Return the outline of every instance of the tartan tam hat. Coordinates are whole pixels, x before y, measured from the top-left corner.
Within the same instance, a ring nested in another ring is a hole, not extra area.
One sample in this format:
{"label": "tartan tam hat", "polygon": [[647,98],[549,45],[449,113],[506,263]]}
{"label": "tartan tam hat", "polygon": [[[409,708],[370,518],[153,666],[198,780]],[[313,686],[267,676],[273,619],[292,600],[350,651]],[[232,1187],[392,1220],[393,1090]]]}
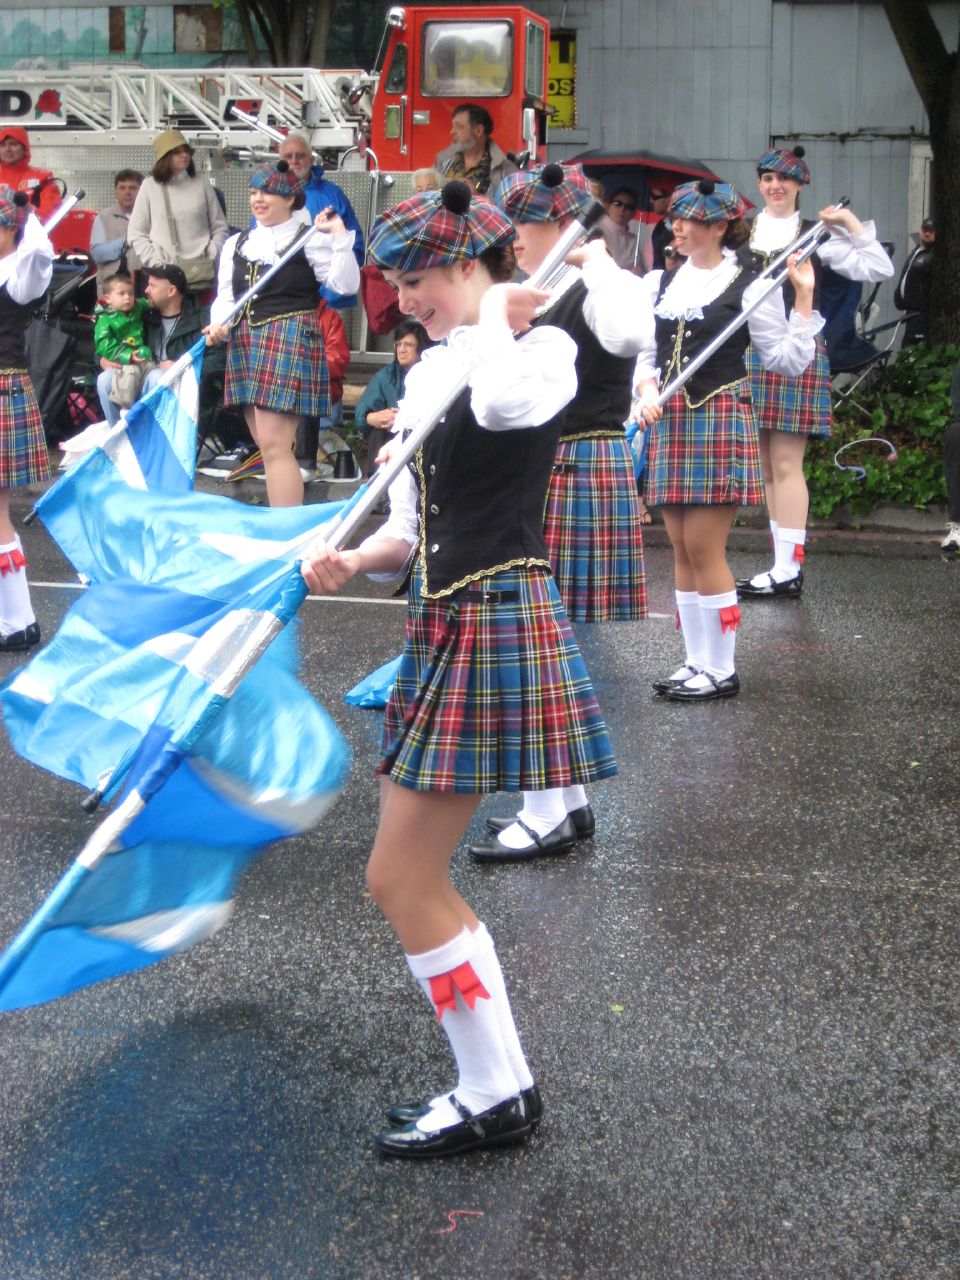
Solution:
{"label": "tartan tam hat", "polygon": [[261,190],[266,194],[284,196],[295,196],[304,192],[304,184],[287,162],[281,159],[273,163],[268,162],[260,166],[251,173],[249,185],[251,189]]}
{"label": "tartan tam hat", "polygon": [[452,180],[439,191],[425,192],[404,200],[385,212],[374,225],[370,239],[370,256],[378,267],[402,271],[413,271],[478,258],[487,250],[508,245],[515,239],[516,233],[512,224],[492,202],[474,193],[466,183]]}
{"label": "tartan tam hat", "polygon": [[589,206],[593,199],[589,186],[581,168],[577,166],[563,167],[557,163],[529,170],[519,170],[509,174],[499,183],[494,199],[499,208],[516,223],[547,223],[568,216],[575,218]]}
{"label": "tartan tam hat", "polygon": [[0,227],[6,228],[23,229],[30,212],[30,201],[26,192],[14,192],[9,187],[0,185]]}
{"label": "tartan tam hat", "polygon": [[805,185],[810,183],[810,172],[803,159],[805,152],[803,147],[798,145],[793,151],[781,148],[769,150],[761,156],[757,163],[758,176],[766,172],[771,172]]}
{"label": "tartan tam hat", "polygon": [[743,216],[747,206],[740,194],[730,184],[703,180],[682,184],[675,189],[670,199],[669,212],[673,217],[709,223],[720,221],[730,221]]}

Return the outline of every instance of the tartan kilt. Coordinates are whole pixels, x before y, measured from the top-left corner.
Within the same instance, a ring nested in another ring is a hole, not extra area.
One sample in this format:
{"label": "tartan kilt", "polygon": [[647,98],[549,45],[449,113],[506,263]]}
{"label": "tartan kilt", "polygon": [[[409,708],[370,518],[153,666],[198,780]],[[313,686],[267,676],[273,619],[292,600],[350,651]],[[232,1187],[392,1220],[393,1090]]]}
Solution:
{"label": "tartan kilt", "polygon": [[643,619],[647,614],[640,509],[631,456],[624,434],[614,437],[597,437],[560,441],[545,503],[544,534],[555,581],[570,621],[577,622]]}
{"label": "tartan kilt", "polygon": [[746,353],[746,361],[758,427],[801,435],[828,438],[832,432],[832,409],[829,362],[823,337],[817,334],[815,358],[799,377],[791,378],[766,371],[751,346]]}
{"label": "tartan kilt", "polygon": [[418,564],[410,585],[405,645],[398,675],[384,715],[383,756],[377,770],[399,785],[416,790],[470,793],[537,790],[587,783],[617,774],[617,766],[592,684],[551,575],[538,567],[498,571],[478,585],[492,591],[516,593],[517,600],[484,603],[479,593],[465,590],[452,597],[425,600],[421,595],[422,572]]}
{"label": "tartan kilt", "polygon": [[645,501],[651,506],[717,505],[760,506],[765,501],[755,422],[746,381],[731,389],[722,391],[697,408],[689,408],[681,387],[663,407],[663,416],[649,430]]}
{"label": "tartan kilt", "polygon": [[0,371],[0,489],[15,488],[41,482],[50,474],[49,458],[41,417],[33,388],[27,370]]}
{"label": "tartan kilt", "polygon": [[231,333],[228,345],[224,400],[226,406],[253,405],[280,413],[310,417],[325,416],[330,413],[329,377],[321,328],[315,312],[301,312],[251,327],[247,317],[243,317]]}

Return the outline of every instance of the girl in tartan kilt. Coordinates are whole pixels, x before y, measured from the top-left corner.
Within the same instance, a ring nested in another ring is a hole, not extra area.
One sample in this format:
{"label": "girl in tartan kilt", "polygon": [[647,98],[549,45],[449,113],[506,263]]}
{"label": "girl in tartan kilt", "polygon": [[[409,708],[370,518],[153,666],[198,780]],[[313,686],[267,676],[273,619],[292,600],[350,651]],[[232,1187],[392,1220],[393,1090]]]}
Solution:
{"label": "girl in tartan kilt", "polygon": [[[567,256],[568,268],[533,324],[553,325],[567,332],[577,344],[577,393],[566,412],[545,506],[544,531],[554,577],[570,621],[637,620],[646,616],[641,509],[624,424],[629,412],[635,358],[654,331],[649,294],[640,278],[618,268],[600,238]],[[529,274],[540,266],[570,222],[588,207],[593,197],[581,170],[553,165],[509,174],[499,185],[495,200],[517,229],[516,252],[519,267]],[[512,862],[569,851],[577,839],[593,836],[595,819],[582,786],[538,792],[526,791],[517,817],[487,819],[491,837],[468,851],[477,862]]]}
{"label": "girl in tartan kilt", "polygon": [[565,408],[576,392],[575,343],[548,324],[525,333],[547,294],[508,282],[515,268],[512,225],[495,206],[456,181],[402,202],[384,214],[372,230],[371,256],[398,290],[400,306],[445,345],[431,348],[409,372],[396,423],[398,432],[422,419],[452,376],[469,366],[471,381],[392,489],[388,523],[355,550],[339,553],[320,545],[304,564],[304,577],[313,591],[334,592],[357,572],[396,574],[414,557],[402,666],[385,715],[379,826],[366,874],[371,893],[400,939],[410,968],[449,1039],[460,1075],[455,1088],[428,1101],[393,1107],[375,1144],[384,1156],[430,1157],[523,1140],[540,1121],[541,1098],[521,1048],[492,939],[450,881],[450,859],[484,792],[575,786],[615,774],[616,765],[591,684],[552,579],[543,534],[543,506]]}
{"label": "girl in tartan kilt", "polygon": [[269,505],[278,506],[299,505],[303,499],[303,480],[294,451],[297,430],[303,418],[330,414],[329,381],[318,309],[320,284],[349,295],[359,287],[359,270],[353,250],[354,234],[331,209],[319,214],[313,224],[324,234],[312,237],[248,304],[229,329],[222,322],[236,301],[295,241],[305,235],[307,227],[293,215],[305,205],[304,184],[284,160],[261,166],[251,176],[250,203],[256,226],[227,240],[221,254],[216,295],[207,332],[213,342],[229,339],[224,404],[240,406],[262,458]]}
{"label": "girl in tartan kilt", "polygon": [[[808,437],[829,437],[832,421],[829,360],[823,338],[818,336],[815,357],[796,378],[765,369],[757,352],[750,346],[746,357],[759,433],[759,445],[775,561],[769,570],[736,583],[741,598],[796,598],[802,591],[805,535],[809,500],[802,464]],[[758,184],[765,205],[752,223],[749,244],[743,251],[750,263],[760,270],[814,223],[800,218],[798,205],[800,189],[811,181],[802,146],[793,150],[771,149],[757,162]],[[861,223],[849,209],[830,206],[817,215],[830,227],[831,236],[811,258],[815,274],[814,307],[818,307],[820,277],[823,265],[854,281],[877,282],[893,274],[892,261],[877,240],[873,222]],[[788,313],[792,305],[792,286],[784,288],[784,306]]]}
{"label": "girl in tartan kilt", "polygon": [[50,283],[55,252],[46,232],[30,208],[26,194],[0,188],[0,652],[24,651],[40,641],[40,630],[31,604],[23,549],[10,517],[10,489],[42,482],[49,473],[47,448],[38,406],[27,368],[25,336],[32,317],[32,303],[46,291]]}
{"label": "girl in tartan kilt", "polygon": [[654,682],[654,691],[676,701],[701,701],[737,695],[740,687],[734,664],[735,638],[740,617],[733,577],[726,559],[726,543],[738,506],[760,505],[763,497],[754,418],[743,356],[749,340],[767,367],[792,376],[811,361],[823,319],[812,311],[814,269],[807,263],[789,268],[797,300],[788,320],[777,292],[772,293],[660,409],[655,404],[659,384],[668,384],[752,302],[754,290],[765,289],[739,261],[735,250],[747,237],[742,197],[729,185],[706,181],[679,186],[670,202],[676,244],[687,261],[674,273],[651,273],[646,278],[655,294],[656,338],[638,360],[637,412],[652,429],[648,438],[647,502],[664,508],[664,520],[674,552],[678,621],[686,646],[685,662],[670,677]]}

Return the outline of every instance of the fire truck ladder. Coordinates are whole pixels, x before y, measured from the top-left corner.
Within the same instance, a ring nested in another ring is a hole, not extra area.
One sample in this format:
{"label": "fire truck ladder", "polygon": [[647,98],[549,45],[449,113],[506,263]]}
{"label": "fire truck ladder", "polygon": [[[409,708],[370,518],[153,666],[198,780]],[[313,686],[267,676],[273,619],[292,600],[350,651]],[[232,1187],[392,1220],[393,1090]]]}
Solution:
{"label": "fire truck ladder", "polygon": [[[261,144],[263,133],[227,113],[233,103],[261,121],[283,131],[308,127],[315,142],[330,146],[349,146],[354,141],[357,126],[366,116],[362,103],[368,99],[357,89],[372,90],[375,80],[359,71],[304,68],[155,69],[111,66],[92,69],[69,69],[43,74],[44,85],[59,90],[68,132],[72,132],[76,141],[147,143],[160,131],[177,127],[194,142],[241,147]],[[37,72],[4,73],[4,84],[37,84]],[[354,104],[347,98],[353,90]]]}

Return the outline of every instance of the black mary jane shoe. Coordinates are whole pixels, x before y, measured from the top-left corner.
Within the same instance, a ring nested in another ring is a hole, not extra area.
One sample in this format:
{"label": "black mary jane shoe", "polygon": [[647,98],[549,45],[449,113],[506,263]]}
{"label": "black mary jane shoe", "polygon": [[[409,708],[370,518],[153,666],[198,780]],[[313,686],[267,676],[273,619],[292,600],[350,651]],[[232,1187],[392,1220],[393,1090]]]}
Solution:
{"label": "black mary jane shoe", "polygon": [[700,673],[700,668],[685,664],[681,669],[690,671],[691,675],[684,677],[666,677],[651,682],[651,687],[654,692],[659,695],[664,695],[668,693],[670,689],[680,686],[687,680]]}
{"label": "black mary jane shoe", "polygon": [[451,1094],[450,1100],[462,1119],[458,1122],[434,1133],[423,1133],[414,1121],[400,1128],[389,1128],[374,1136],[374,1144],[380,1155],[403,1158],[426,1159],[465,1153],[472,1150],[516,1143],[528,1137],[532,1130],[531,1120],[523,1098],[518,1095],[504,1101],[486,1111],[473,1115]]}
{"label": "black mary jane shoe", "polygon": [[699,702],[736,696],[740,690],[740,682],[736,673],[721,679],[714,678],[710,673],[705,671],[706,678],[711,682],[704,687],[691,689],[685,684],[668,691],[665,696],[670,700],[685,702]]}
{"label": "black mary jane shoe", "polygon": [[[429,1111],[430,1103],[391,1106],[387,1112],[387,1119],[391,1126],[398,1127],[413,1124]],[[532,1132],[538,1132],[543,1112],[543,1105],[539,1087],[535,1084],[522,1091],[520,1096],[528,1112]]]}
{"label": "black mary jane shoe", "polygon": [[546,855],[563,853],[575,844],[578,837],[573,822],[568,814],[561,824],[542,837],[517,818],[513,819],[531,839],[529,843],[517,849],[510,848],[503,844],[498,835],[482,844],[468,846],[468,855],[478,863],[524,861]]}
{"label": "black mary jane shoe", "polygon": [[[594,835],[596,826],[594,813],[591,806],[588,804],[572,811],[567,815],[573,823],[578,840],[590,838]],[[498,834],[517,821],[516,815],[507,817],[491,817],[486,819],[486,827],[491,833]]]}
{"label": "black mary jane shoe", "polygon": [[740,598],[797,598],[802,594],[803,580],[802,568],[795,577],[784,582],[777,582],[768,572],[766,584],[759,586],[754,585],[750,579],[736,581],[736,589]]}
{"label": "black mary jane shoe", "polygon": [[4,636],[0,636],[0,653],[26,651],[39,643],[41,638],[40,628],[38,622],[33,622],[23,629]]}

